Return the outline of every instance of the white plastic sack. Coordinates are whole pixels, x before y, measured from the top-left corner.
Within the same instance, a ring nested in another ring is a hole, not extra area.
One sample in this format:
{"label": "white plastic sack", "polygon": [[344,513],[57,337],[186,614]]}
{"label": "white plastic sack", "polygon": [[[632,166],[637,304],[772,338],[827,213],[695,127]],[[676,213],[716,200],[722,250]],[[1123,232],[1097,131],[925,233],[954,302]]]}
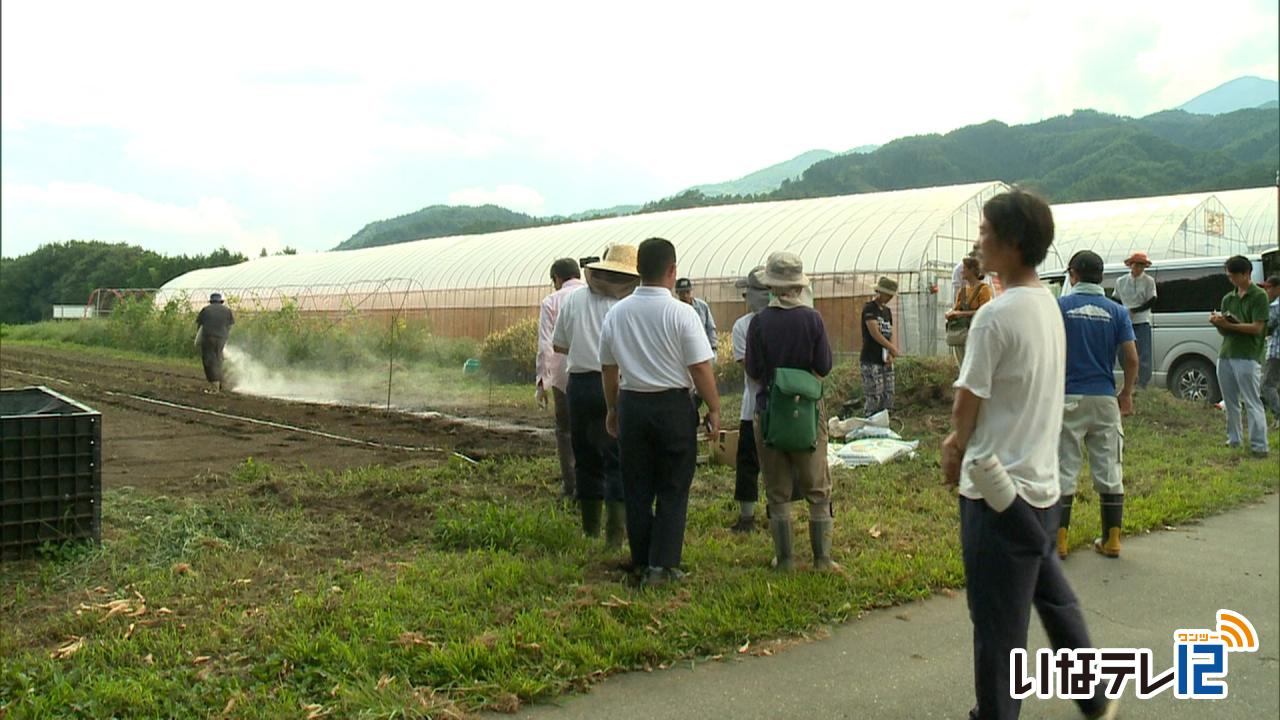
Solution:
{"label": "white plastic sack", "polygon": [[884,464],[914,453],[919,444],[919,440],[909,441],[897,440],[886,438],[866,438],[851,442],[839,448],[836,452],[837,457],[847,466],[852,467],[876,464]]}

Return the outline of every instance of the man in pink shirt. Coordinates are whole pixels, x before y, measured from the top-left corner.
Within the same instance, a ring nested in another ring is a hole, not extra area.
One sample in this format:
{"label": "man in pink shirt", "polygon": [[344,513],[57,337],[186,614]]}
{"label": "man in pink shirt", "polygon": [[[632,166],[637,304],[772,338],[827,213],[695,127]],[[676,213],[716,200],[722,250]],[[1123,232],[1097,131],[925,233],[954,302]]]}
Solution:
{"label": "man in pink shirt", "polygon": [[540,307],[535,399],[544,411],[547,406],[547,393],[549,388],[554,401],[555,417],[555,433],[562,480],[562,498],[573,500],[576,492],[575,465],[570,436],[569,412],[566,391],[568,377],[565,356],[554,351],[552,337],[562,301],[571,293],[586,286],[581,279],[578,263],[573,258],[560,258],[551,265],[550,275],[555,291],[543,300]]}

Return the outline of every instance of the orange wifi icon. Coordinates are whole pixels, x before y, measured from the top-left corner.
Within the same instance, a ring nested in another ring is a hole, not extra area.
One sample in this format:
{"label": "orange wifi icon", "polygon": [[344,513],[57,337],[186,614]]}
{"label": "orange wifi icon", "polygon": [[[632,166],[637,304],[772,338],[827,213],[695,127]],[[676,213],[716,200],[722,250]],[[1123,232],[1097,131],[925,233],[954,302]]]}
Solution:
{"label": "orange wifi icon", "polygon": [[1253,652],[1257,651],[1259,644],[1258,636],[1251,622],[1241,614],[1228,609],[1220,609],[1217,614],[1219,636],[1231,652]]}

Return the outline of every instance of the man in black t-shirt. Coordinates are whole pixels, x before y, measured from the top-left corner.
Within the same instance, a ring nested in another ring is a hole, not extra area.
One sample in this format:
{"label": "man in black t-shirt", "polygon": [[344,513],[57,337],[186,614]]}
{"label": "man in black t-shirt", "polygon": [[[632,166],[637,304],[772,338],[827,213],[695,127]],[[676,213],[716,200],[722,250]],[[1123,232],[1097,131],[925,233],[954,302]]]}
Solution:
{"label": "man in black t-shirt", "polygon": [[211,294],[208,305],[200,311],[196,319],[198,329],[194,343],[199,347],[206,379],[210,385],[206,392],[217,392],[221,390],[223,379],[222,365],[224,348],[228,338],[231,326],[235,321],[231,310],[224,304],[222,295],[216,292]]}
{"label": "man in black t-shirt", "polygon": [[862,347],[860,357],[860,364],[865,403],[864,415],[868,417],[880,411],[892,408],[895,385],[893,361],[901,352],[893,341],[893,319],[888,304],[897,293],[897,281],[881,276],[875,289],[876,297],[864,306],[862,314]]}

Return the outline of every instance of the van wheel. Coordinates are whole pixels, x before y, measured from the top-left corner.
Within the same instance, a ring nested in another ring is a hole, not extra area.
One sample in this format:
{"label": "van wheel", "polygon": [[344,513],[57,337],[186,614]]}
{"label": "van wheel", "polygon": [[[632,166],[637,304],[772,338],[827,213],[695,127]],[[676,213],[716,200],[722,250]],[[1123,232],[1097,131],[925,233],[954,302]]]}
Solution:
{"label": "van wheel", "polygon": [[1181,399],[1204,403],[1217,403],[1221,397],[1214,367],[1207,359],[1196,357],[1179,362],[1171,375],[1169,386],[1172,393]]}

